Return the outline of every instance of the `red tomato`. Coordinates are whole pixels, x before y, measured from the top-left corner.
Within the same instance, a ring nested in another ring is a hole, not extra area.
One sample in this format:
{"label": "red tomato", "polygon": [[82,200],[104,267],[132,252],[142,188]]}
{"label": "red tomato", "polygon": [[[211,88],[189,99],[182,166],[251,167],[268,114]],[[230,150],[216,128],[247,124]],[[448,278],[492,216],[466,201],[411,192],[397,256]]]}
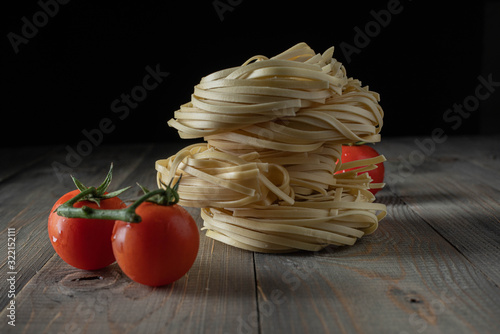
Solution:
{"label": "red tomato", "polygon": [[143,220],[139,223],[129,223],[122,221],[116,221],[112,235],[112,247],[118,264],[124,273],[135,282],[150,286],[160,286],[174,282],[186,274],[196,259],[199,247],[199,234],[197,225],[191,215],[182,207],[176,204],[166,206],[148,202],[144,202],[137,207],[136,212]]}
{"label": "red tomato", "polygon": [[[114,220],[91,219],[77,218],[67,218],[59,215],[53,211],[62,204],[81,192],[77,189],[64,195],[56,202],[51,211],[48,221],[48,234],[53,247],[58,255],[67,263],[77,268],[87,270],[96,270],[107,266],[116,261],[115,260],[110,240],[114,224]],[[89,201],[82,201],[76,202],[73,206],[77,208],[84,206],[103,209],[120,209],[127,206],[117,197],[100,200],[100,206],[93,202]]]}
{"label": "red tomato", "polygon": [[[342,152],[341,161],[344,163],[348,162],[362,159],[366,159],[376,157],[380,155],[374,148],[368,145],[355,145],[351,146],[343,145],[342,148]],[[373,180],[372,183],[383,183],[385,170],[383,162],[376,165],[378,168],[371,170],[367,172]],[[381,189],[370,189],[368,190],[374,194],[375,194]],[[336,173],[340,173],[356,169],[354,168],[345,170],[343,170]]]}

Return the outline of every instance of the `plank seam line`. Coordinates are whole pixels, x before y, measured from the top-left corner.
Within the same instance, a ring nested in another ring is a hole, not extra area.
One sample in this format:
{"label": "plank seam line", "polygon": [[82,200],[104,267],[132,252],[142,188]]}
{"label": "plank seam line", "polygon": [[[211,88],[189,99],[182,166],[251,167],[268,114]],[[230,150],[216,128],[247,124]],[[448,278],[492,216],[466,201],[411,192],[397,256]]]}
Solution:
{"label": "plank seam line", "polygon": [[257,329],[257,333],[260,334],[262,333],[262,329],[261,318],[259,308],[259,299],[258,292],[259,294],[258,284],[257,273],[255,256],[255,252],[253,252],[252,257],[253,266],[254,272],[255,292],[256,307],[257,321],[258,324]]}
{"label": "plank seam line", "polygon": [[470,264],[472,268],[474,268],[480,272],[485,278],[488,281],[492,284],[497,288],[500,287],[494,280],[478,266],[473,262],[455,245],[447,238],[436,229],[427,219],[423,217],[413,208],[411,204],[407,203],[403,198],[391,191],[404,205],[408,207],[411,212],[421,219],[438,235],[445,241],[463,257],[465,261],[466,261]]}

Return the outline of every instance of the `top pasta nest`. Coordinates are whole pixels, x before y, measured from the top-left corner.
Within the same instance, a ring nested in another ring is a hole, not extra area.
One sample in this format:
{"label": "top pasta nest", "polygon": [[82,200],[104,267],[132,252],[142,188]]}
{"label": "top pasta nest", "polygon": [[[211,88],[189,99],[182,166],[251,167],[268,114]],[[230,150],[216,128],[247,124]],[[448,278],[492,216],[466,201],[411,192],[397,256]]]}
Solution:
{"label": "top pasta nest", "polygon": [[[328,138],[345,143],[358,141],[373,142],[380,140],[378,135],[382,126],[383,111],[378,104],[379,97],[377,93],[369,91],[367,87],[362,87],[360,81],[347,77],[344,66],[333,57],[334,47],[330,48],[321,54],[317,54],[306,43],[300,43],[270,59],[264,56],[255,56],[246,61],[242,66],[220,70],[202,78],[200,83],[196,85],[190,101],[179,108],[167,124],[177,129],[181,138],[200,138],[237,130],[253,125],[280,120],[287,123],[287,127],[320,131],[331,130],[337,133],[328,132]],[[315,119],[315,111],[327,111],[336,118],[337,122],[320,124]],[[340,110],[345,115],[337,115]]]}

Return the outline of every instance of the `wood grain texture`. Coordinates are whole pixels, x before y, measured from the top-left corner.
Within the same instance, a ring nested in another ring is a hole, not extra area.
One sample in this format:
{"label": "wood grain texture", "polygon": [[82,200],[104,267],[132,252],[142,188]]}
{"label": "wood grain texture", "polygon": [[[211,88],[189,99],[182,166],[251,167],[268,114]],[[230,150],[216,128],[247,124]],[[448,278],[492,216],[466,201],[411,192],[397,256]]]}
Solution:
{"label": "wood grain texture", "polygon": [[[47,236],[46,225],[49,211],[56,199],[74,188],[68,174],[61,181],[51,165],[54,161],[65,162],[65,148],[45,148],[37,154],[31,147],[11,154],[14,162],[0,174],[1,254],[0,270],[5,283],[7,246],[6,233],[8,227],[16,228],[16,328],[7,324],[9,298],[2,282],[0,300],[0,333],[259,333],[263,334],[286,333],[497,333],[500,326],[500,195],[499,136],[473,138],[451,137],[444,143],[436,144],[430,154],[424,154],[416,141],[426,138],[387,138],[375,148],[387,157],[386,175],[390,184],[376,196],[388,207],[388,215],[373,235],[362,237],[353,247],[331,247],[319,252],[301,252],[279,255],[254,253],[237,249],[209,239],[202,232],[198,258],[188,274],[173,284],[159,288],[150,288],[133,282],[124,275],[116,264],[97,271],[82,271],[67,265],[54,253]],[[110,163],[114,161],[115,172],[111,189],[134,185],[122,198],[130,201],[140,194],[136,182],[151,188],[156,188],[154,161],[174,154],[181,147],[167,144],[100,146],[70,171],[86,184],[95,186],[102,181]],[[188,209],[201,228],[199,209]]]}
{"label": "wood grain texture", "polygon": [[[402,140],[381,144],[380,151],[387,156],[386,169],[390,175],[396,175],[388,186],[388,189],[410,206],[422,218],[472,262],[491,279],[500,285],[500,219],[500,169],[493,167],[500,156],[500,142],[494,137],[489,140],[465,140],[461,138],[451,139],[436,148],[435,153],[425,156],[425,160],[420,164],[414,163],[414,170],[410,173],[410,168],[405,166],[411,161],[410,156],[419,150],[414,141]],[[463,157],[457,153],[463,151]]]}
{"label": "wood grain texture", "polygon": [[21,149],[15,148],[0,148],[0,156],[5,158],[0,159],[0,182],[1,182],[26,169],[40,161],[48,154],[58,149],[57,147],[43,146],[41,147],[25,147]]}
{"label": "wood grain texture", "polygon": [[288,332],[293,333],[387,333],[416,332],[449,333],[452,328],[454,333],[494,333],[500,326],[500,291],[494,283],[472,267],[468,261],[404,203],[386,195],[380,199],[387,204],[389,212],[388,217],[374,235],[363,238],[353,247],[331,248],[315,253],[299,253],[287,256],[275,255],[256,255],[257,276],[259,287],[259,306],[264,305],[273,291],[280,291],[283,302],[268,317],[261,315],[262,333]]}

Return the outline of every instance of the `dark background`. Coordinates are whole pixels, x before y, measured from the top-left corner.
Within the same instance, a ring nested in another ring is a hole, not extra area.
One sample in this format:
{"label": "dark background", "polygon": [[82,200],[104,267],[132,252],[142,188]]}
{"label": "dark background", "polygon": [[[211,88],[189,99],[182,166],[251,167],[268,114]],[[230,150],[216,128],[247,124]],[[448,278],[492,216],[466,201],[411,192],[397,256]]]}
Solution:
{"label": "dark background", "polygon": [[[400,0],[401,13],[393,15],[389,24],[371,37],[369,43],[348,57],[341,51],[340,44],[355,46],[356,27],[363,31],[369,22],[376,22],[372,13],[386,9],[390,1],[295,1],[210,0],[206,1],[145,1],[137,2],[109,1],[93,2],[73,0],[58,6],[58,12],[47,20],[26,44],[20,44],[17,55],[8,37],[9,32],[22,36],[23,16],[29,21],[43,8],[35,1],[17,1],[13,7],[2,11],[2,61],[1,65],[2,95],[2,147],[55,144],[74,145],[85,138],[82,131],[96,129],[103,118],[111,119],[114,130],[103,136],[102,143],[179,141],[177,132],[166,124],[180,105],[189,101],[194,86],[204,76],[221,69],[240,65],[252,55],[262,54],[270,57],[302,41],[307,43],[318,53],[333,45],[337,48],[333,56],[346,65],[347,73],[381,94],[381,104],[385,112],[382,137],[407,135],[430,136],[434,128],[441,127],[449,135],[499,133],[500,87],[455,129],[443,120],[444,112],[475,93],[479,75],[486,78],[491,74],[494,81],[499,82],[500,1],[432,2]],[[169,76],[121,120],[111,107],[112,102],[142,83],[148,65],[153,68],[157,66]]]}

